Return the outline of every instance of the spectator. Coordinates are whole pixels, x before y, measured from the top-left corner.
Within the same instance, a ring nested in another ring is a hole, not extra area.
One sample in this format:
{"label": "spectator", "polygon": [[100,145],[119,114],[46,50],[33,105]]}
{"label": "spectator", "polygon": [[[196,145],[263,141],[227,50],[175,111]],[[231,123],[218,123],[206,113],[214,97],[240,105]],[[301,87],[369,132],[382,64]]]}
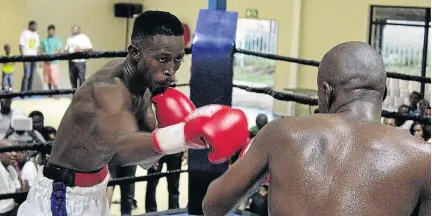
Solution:
{"label": "spectator", "polygon": [[429,106],[430,108],[430,104],[429,101],[425,99],[421,99],[418,103],[417,105],[420,115],[420,116],[424,116],[425,115],[425,111]]}
{"label": "spectator", "polygon": [[424,116],[430,118],[431,116],[431,107],[429,106],[425,109],[424,114]]}
{"label": "spectator", "polygon": [[250,206],[248,210],[249,212],[262,216],[267,216],[268,214],[268,185],[264,184],[265,185],[261,185],[258,191],[252,196]]}
{"label": "spectator", "polygon": [[[83,52],[92,50],[92,44],[89,38],[85,34],[81,33],[79,26],[76,25],[72,27],[72,36],[67,39],[65,49],[68,53]],[[75,59],[69,62],[69,70],[70,80],[72,88],[76,88],[82,85],[85,81],[86,65],[85,59]],[[79,81],[79,85],[78,82],[76,82]]]}
{"label": "spectator", "polygon": [[[39,36],[36,31],[37,29],[37,23],[33,20],[28,23],[28,29],[23,31],[21,34],[19,42],[19,48],[20,54],[25,56],[34,55],[38,55],[38,49],[40,45]],[[32,90],[33,80],[34,73],[36,68],[36,62],[24,62],[24,74],[22,80],[21,91],[27,91]]]}
{"label": "spectator", "polygon": [[266,115],[264,114],[259,114],[256,118],[256,126],[254,126],[251,128],[250,129],[250,138],[251,138],[255,137],[259,130],[265,126],[268,122],[268,119]]}
{"label": "spectator", "polygon": [[21,113],[17,113],[12,116],[11,125],[11,127],[5,137],[6,138],[12,141],[16,141],[20,143],[44,143],[45,141],[41,134],[37,131],[32,129],[32,118],[28,117],[27,117]]}
{"label": "spectator", "polygon": [[56,131],[57,132],[55,128],[50,126],[45,126],[43,131],[41,135],[44,137],[45,141],[54,141],[56,135]]}
{"label": "spectator", "polygon": [[[5,63],[2,68],[2,90],[5,90],[12,91],[13,85],[13,80],[14,64],[16,63],[11,62],[9,63]],[[5,44],[4,46],[5,56],[7,57],[12,56],[11,51],[10,45],[9,44]]]}
{"label": "spectator", "polygon": [[[133,208],[134,206],[134,200],[135,184],[133,183],[131,184],[121,184],[120,187],[121,194],[120,201],[120,206],[121,216],[130,216]],[[137,166],[136,165],[128,166],[119,166],[115,164],[111,163],[108,165],[110,174],[113,179],[125,177],[134,177],[135,175]],[[114,188],[116,187],[112,186],[108,186],[110,187],[107,187],[107,192],[108,202],[110,206],[111,204]]]}
{"label": "spectator", "polygon": [[[1,162],[0,169],[0,194],[15,193],[16,191],[16,186],[14,182],[14,178],[16,178],[16,174],[8,172],[8,167],[12,166],[13,161],[16,160],[16,152],[6,152],[4,153],[0,153],[0,158]],[[0,200],[0,215],[7,216],[17,216],[17,206],[13,198],[8,199],[4,199]],[[6,147],[14,145],[12,142],[2,139],[4,140],[0,140],[0,147]]]}
{"label": "spectator", "polygon": [[383,124],[388,125],[394,127],[396,127],[396,122],[395,118],[384,118],[383,123]]}
{"label": "spectator", "polygon": [[319,114],[320,113],[319,109],[315,109],[314,112],[314,114]]}
{"label": "spectator", "polygon": [[[412,120],[402,120],[399,118],[397,118],[395,122],[396,126],[397,127],[405,130],[409,130],[413,122]],[[401,105],[398,109],[398,113],[402,115],[409,115],[409,110],[410,110],[409,106],[405,105]]]}
{"label": "spectator", "polygon": [[415,122],[411,125],[410,132],[410,133],[416,137],[425,141],[426,141],[430,142],[431,134],[430,125],[428,125],[420,124],[419,122]]}
{"label": "spectator", "polygon": [[10,129],[12,116],[16,114],[20,114],[24,115],[25,114],[21,112],[16,110],[12,110],[11,107],[12,99],[0,99],[0,139],[4,138],[5,136],[9,130]]}
{"label": "spectator", "polygon": [[[48,37],[42,40],[41,43],[41,54],[55,54],[60,52],[62,47],[62,43],[60,39],[56,36],[55,35],[55,26],[52,24],[48,26]],[[59,80],[59,60],[53,60],[55,61],[50,61],[44,62],[44,81],[48,86],[49,90],[58,88]]]}
{"label": "spectator", "polygon": [[[166,177],[168,186],[168,209],[179,209],[179,187],[180,173],[176,173]],[[169,171],[181,169],[182,157],[183,153],[176,154],[163,156],[154,167],[148,169],[148,174],[160,173],[162,169],[164,163],[166,163],[168,172]],[[156,193],[156,189],[159,181],[159,179],[151,179],[147,181],[146,195],[145,204],[146,213],[155,212],[157,211]]]}
{"label": "spectator", "polygon": [[15,165],[15,167],[18,172],[19,178],[21,181],[21,189],[24,191],[28,191],[30,187],[32,187],[33,184],[37,174],[37,168],[35,163],[29,159],[28,151],[19,151],[21,152],[17,152],[17,161]]}
{"label": "spectator", "polygon": [[409,115],[418,115],[420,114],[417,104],[418,106],[418,102],[421,100],[421,96],[419,92],[414,91],[410,94],[409,99],[410,102],[409,107]]}

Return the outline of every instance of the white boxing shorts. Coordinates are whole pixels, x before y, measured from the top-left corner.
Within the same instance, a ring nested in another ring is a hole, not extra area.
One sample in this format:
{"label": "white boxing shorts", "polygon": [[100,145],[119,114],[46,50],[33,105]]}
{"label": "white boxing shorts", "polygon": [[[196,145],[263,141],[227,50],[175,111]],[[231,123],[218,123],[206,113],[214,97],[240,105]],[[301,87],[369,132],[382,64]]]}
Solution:
{"label": "white boxing shorts", "polygon": [[35,178],[33,186],[30,189],[26,201],[20,205],[17,216],[110,216],[110,212],[106,192],[109,177],[108,173],[102,183],[89,187],[79,187],[77,186],[71,187],[53,184],[53,180],[49,179],[43,175],[43,168],[39,169],[37,177]]}

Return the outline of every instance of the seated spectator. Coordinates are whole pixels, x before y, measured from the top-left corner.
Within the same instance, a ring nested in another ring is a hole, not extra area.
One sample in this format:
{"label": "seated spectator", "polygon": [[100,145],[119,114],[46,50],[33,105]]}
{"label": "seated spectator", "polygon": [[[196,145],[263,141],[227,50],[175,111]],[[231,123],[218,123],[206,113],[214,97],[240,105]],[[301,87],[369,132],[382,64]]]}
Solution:
{"label": "seated spectator", "polygon": [[425,109],[424,113],[424,117],[426,117],[430,118],[431,116],[431,107],[429,106]]}
{"label": "seated spectator", "polygon": [[55,128],[50,126],[45,126],[43,131],[42,136],[44,137],[45,141],[49,142],[50,141],[54,141],[56,135],[56,131],[57,132]]}
{"label": "seated spectator", "polygon": [[418,106],[419,111],[420,115],[420,116],[424,116],[425,115],[425,111],[429,106],[430,108],[430,104],[428,100],[423,99],[419,101],[417,106]]}
{"label": "seated spectator", "polygon": [[[413,122],[412,120],[403,120],[399,118],[396,118],[395,120],[396,127],[406,130],[409,130]],[[398,113],[402,115],[409,115],[409,106],[405,105],[401,105],[398,109]]]}
{"label": "seated spectator", "polygon": [[421,124],[418,122],[414,122],[411,127],[410,129],[410,133],[416,137],[425,141],[430,142],[431,134],[430,125],[427,125]]}
{"label": "seated spectator", "polygon": [[20,143],[43,143],[46,141],[45,140],[41,134],[37,131],[32,129],[32,118],[27,117],[22,115],[23,114],[17,114],[12,116],[11,127],[5,137],[9,140],[14,141],[16,141]]}
{"label": "seated spectator", "polygon": [[[9,172],[7,168],[15,161],[17,156],[15,152],[7,152],[3,153],[0,153],[0,158],[1,162],[0,169],[0,194],[14,193],[17,191],[16,186],[14,182],[14,178],[16,178],[15,174]],[[17,206],[13,198],[8,199],[0,199],[0,215],[5,216],[17,216]],[[6,147],[14,145],[13,143],[7,140],[3,139],[4,140],[0,140],[0,147]]]}
{"label": "seated spectator", "polygon": [[12,116],[16,114],[20,114],[25,115],[25,113],[20,111],[11,109],[12,100],[10,99],[0,99],[0,139],[4,138],[7,133],[9,130],[10,129]]}
{"label": "seated spectator", "polygon": [[252,196],[250,206],[248,210],[249,212],[262,216],[267,216],[268,214],[268,185],[264,184],[265,185],[262,185],[256,193]]}
{"label": "seated spectator", "polygon": [[19,174],[19,175],[21,182],[21,187],[23,191],[28,191],[29,188],[33,185],[35,177],[36,177],[37,173],[37,169],[36,164],[32,161],[30,159],[28,153],[28,151],[19,151],[21,152],[17,152],[17,162],[15,167]]}
{"label": "seated spectator", "polygon": [[268,122],[268,119],[266,115],[264,114],[259,114],[256,118],[256,126],[251,127],[249,131],[250,131],[250,138],[251,138],[255,137],[259,130],[265,126]]}
{"label": "seated spectator", "polygon": [[396,127],[396,120],[393,118],[384,118],[383,123],[383,124],[388,125],[394,127]]}
{"label": "seated spectator", "polygon": [[416,91],[414,91],[410,94],[409,99],[409,103],[410,101],[409,108],[409,115],[413,115],[416,116],[420,115],[420,112],[418,108],[418,104],[419,102],[422,98],[420,93]]}

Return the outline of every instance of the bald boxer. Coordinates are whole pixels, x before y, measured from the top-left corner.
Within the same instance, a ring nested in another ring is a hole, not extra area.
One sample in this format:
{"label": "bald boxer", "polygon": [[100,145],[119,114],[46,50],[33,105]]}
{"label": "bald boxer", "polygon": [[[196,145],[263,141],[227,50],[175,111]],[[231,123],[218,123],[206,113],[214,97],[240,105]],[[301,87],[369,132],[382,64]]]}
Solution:
{"label": "bald boxer", "polygon": [[[135,19],[131,40],[132,44],[128,48],[128,56],[122,61],[115,60],[89,78],[76,92],[60,124],[47,165],[43,167],[34,182],[24,203],[20,206],[18,215],[39,216],[110,216],[105,189],[109,178],[107,165],[110,160],[119,165],[145,164],[144,168],[151,166],[163,155],[179,153],[189,148],[200,149],[212,148],[208,156],[210,161],[216,163],[226,161],[248,138],[247,118],[242,111],[219,105],[210,105],[196,109],[189,99],[177,90],[168,87],[173,81],[175,72],[179,69],[184,55],[184,40],[182,23],[173,15],[167,12],[155,11],[145,11]],[[156,126],[155,115],[159,127],[151,133],[142,131],[152,131]],[[152,110],[152,102],[155,106],[156,114]]]}
{"label": "bald boxer", "polygon": [[202,206],[206,216],[221,216],[230,211],[242,197],[255,190],[254,184],[267,173],[271,174],[269,193],[269,215],[293,215],[379,215],[384,216],[431,215],[430,179],[431,171],[431,152],[430,145],[393,127],[381,124],[380,121],[386,81],[386,75],[383,61],[379,53],[367,44],[359,42],[346,42],[335,47],[325,54],[318,70],[318,94],[319,108],[321,113],[304,117],[288,117],[271,122],[262,129],[255,138],[248,151],[223,175],[212,183],[208,190]]}

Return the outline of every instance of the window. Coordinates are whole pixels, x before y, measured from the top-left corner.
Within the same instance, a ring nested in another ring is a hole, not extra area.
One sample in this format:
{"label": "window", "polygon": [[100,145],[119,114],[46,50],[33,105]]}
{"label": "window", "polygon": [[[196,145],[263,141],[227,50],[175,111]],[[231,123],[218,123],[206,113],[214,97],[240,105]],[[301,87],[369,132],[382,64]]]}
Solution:
{"label": "window", "polygon": [[[277,33],[278,25],[277,21],[269,20],[251,19],[239,18],[238,21],[236,36],[236,48],[241,49],[263,53],[272,54],[276,54],[277,50]],[[241,54],[236,54],[234,64],[234,80],[254,84],[260,84],[264,86],[273,86],[274,84],[275,61],[263,58]]]}
{"label": "window", "polygon": [[[412,75],[430,77],[430,50],[429,46],[430,40],[430,8],[408,7],[382,6],[371,6],[369,32],[369,43],[380,52],[384,60],[387,71]],[[430,88],[429,84],[423,84],[412,82],[405,81],[399,86],[392,86],[395,88],[403,88],[403,86],[409,86],[411,91],[420,91],[422,95],[428,94],[429,90],[425,93],[425,87]],[[401,94],[402,97],[406,96]]]}

